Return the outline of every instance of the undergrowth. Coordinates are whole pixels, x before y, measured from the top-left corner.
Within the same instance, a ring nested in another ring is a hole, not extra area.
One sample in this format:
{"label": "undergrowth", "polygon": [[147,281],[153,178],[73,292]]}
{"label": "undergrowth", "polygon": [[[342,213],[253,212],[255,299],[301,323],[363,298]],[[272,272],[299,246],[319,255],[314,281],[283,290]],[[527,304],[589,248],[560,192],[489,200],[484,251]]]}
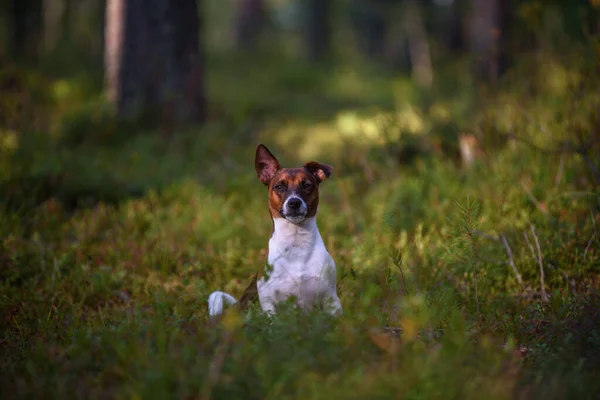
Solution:
{"label": "undergrowth", "polygon": [[[387,93],[386,77],[372,78],[347,69],[324,71],[296,82],[298,67],[271,71],[235,96],[243,82],[212,87],[214,117],[203,129],[191,128],[166,137],[161,131],[132,132],[111,120],[99,101],[63,81],[51,83],[48,95],[36,100],[43,123],[20,126],[18,115],[0,135],[2,206],[0,213],[0,380],[4,397],[97,398],[593,398],[600,394],[599,240],[598,137],[600,130],[597,67],[549,57],[546,62],[515,67],[497,92],[479,98],[467,90],[422,100],[410,98],[410,84],[399,79]],[[258,142],[265,142],[287,166],[314,159],[334,165],[333,178],[323,183],[318,222],[324,240],[338,267],[338,289],[345,313],[337,320],[318,313],[302,314],[288,307],[271,321],[254,305],[247,314],[229,313],[219,325],[208,320],[206,298],[216,288],[239,296],[264,260],[271,227],[264,188],[253,173],[254,148]],[[461,165],[457,138],[464,133],[477,138],[476,158],[471,168]],[[365,103],[381,106],[366,108],[339,90],[352,81],[360,91],[366,87],[365,79],[377,90]],[[315,119],[308,118],[323,106],[309,99],[322,89],[320,100],[332,107]],[[214,82],[227,81],[218,72],[223,61],[213,60]]]}

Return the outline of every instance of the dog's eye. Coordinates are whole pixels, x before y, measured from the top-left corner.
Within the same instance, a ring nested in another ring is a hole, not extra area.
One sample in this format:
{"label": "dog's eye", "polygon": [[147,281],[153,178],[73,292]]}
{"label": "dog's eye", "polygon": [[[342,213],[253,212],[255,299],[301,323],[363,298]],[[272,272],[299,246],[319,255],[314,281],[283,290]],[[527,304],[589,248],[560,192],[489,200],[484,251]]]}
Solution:
{"label": "dog's eye", "polygon": [[274,184],[273,188],[275,191],[280,192],[280,193],[285,191],[285,186],[283,184],[279,183],[275,185]]}
{"label": "dog's eye", "polygon": [[313,186],[310,182],[303,181],[301,184],[303,188],[303,189],[307,190],[311,190]]}

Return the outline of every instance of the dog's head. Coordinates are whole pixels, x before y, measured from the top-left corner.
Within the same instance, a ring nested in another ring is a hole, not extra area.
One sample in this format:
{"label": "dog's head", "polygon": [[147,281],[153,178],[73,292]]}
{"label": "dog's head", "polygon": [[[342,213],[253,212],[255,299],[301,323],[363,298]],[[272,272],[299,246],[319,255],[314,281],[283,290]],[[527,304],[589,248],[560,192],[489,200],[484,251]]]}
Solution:
{"label": "dog's head", "polygon": [[332,170],[331,166],[312,161],[307,163],[301,168],[282,168],[277,159],[264,145],[260,144],[257,148],[255,159],[255,167],[259,180],[269,188],[269,209],[273,218],[284,218],[289,221],[296,224],[316,215],[319,201],[318,185],[330,176]]}

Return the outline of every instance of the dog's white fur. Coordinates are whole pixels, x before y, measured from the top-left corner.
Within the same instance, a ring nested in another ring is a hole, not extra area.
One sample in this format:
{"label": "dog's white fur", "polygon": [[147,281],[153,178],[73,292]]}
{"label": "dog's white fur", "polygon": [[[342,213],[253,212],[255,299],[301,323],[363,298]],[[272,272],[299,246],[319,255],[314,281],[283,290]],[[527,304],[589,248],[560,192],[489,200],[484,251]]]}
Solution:
{"label": "dog's white fur", "polygon": [[310,217],[298,223],[291,222],[283,218],[274,218],[274,231],[269,243],[268,265],[272,267],[268,279],[263,277],[258,282],[258,290],[261,307],[265,312],[275,313],[277,303],[287,300],[290,296],[294,296],[299,307],[306,309],[314,307],[320,307],[335,315],[341,313],[341,304],[336,292],[336,267],[332,258],[326,249],[316,224],[316,217]]}
{"label": "dog's white fur", "polygon": [[[336,291],[336,268],[335,263],[326,249],[316,223],[316,217],[302,218],[273,218],[274,230],[269,242],[269,248],[267,261],[270,271],[257,282],[259,300],[262,310],[270,314],[275,314],[277,304],[284,301],[293,296],[298,306],[304,309],[321,308],[333,315],[339,315],[342,310],[341,304]],[[229,305],[237,303],[235,298],[227,293],[218,291],[212,293],[208,300],[210,317],[222,314],[225,303]],[[287,200],[295,196],[289,196],[284,205],[284,215],[288,213]],[[302,199],[301,210],[306,210],[306,205]]]}
{"label": "dog's white fur", "polygon": [[208,299],[209,310],[209,314],[211,317],[216,316],[222,314],[224,308],[224,304],[231,305],[237,303],[236,299],[232,296],[224,292],[218,291],[214,291],[216,292],[211,293]]}

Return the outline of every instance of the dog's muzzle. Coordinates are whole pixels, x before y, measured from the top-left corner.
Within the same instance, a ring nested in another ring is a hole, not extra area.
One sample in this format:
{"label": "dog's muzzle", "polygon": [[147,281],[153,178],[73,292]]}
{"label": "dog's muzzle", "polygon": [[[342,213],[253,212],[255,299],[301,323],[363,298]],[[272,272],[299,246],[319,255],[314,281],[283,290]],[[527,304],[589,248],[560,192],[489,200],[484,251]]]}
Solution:
{"label": "dog's muzzle", "polygon": [[308,208],[305,201],[299,197],[295,196],[290,196],[284,203],[282,210],[280,210],[280,215],[291,222],[296,223],[303,221],[305,219],[308,212]]}

